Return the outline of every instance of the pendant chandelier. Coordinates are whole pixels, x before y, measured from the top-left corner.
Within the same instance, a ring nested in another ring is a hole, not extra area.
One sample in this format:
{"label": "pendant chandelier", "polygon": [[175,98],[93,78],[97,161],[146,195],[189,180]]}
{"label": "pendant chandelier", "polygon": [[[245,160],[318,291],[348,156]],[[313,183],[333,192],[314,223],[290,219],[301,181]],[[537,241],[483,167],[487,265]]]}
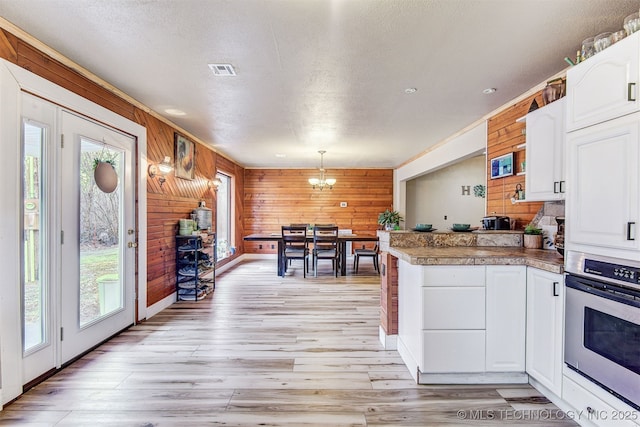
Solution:
{"label": "pendant chandelier", "polygon": [[336,183],[336,179],[330,178],[325,178],[325,170],[323,166],[323,156],[326,151],[325,150],[321,150],[317,152],[321,155],[320,175],[319,179],[317,178],[309,178],[308,182],[311,184],[313,189],[319,188],[321,191],[325,186],[332,190],[334,184]]}

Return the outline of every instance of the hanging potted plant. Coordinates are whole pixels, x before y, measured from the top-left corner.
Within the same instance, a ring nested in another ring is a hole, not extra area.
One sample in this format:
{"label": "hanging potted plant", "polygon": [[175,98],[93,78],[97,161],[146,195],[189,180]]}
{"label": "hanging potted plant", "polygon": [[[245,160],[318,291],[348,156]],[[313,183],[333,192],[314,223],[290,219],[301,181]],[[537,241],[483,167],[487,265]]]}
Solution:
{"label": "hanging potted plant", "polygon": [[393,211],[386,209],[385,211],[379,214],[378,219],[378,224],[383,226],[385,230],[390,230],[399,229],[399,224],[402,219],[398,211]]}
{"label": "hanging potted plant", "polygon": [[96,158],[94,161],[94,179],[99,189],[106,193],[112,193],[117,188],[118,180],[117,174],[115,168],[115,161],[112,159],[104,159]]}
{"label": "hanging potted plant", "polygon": [[536,227],[530,223],[525,227],[524,234],[523,244],[525,248],[534,249],[541,249],[543,244],[543,232],[541,228]]}

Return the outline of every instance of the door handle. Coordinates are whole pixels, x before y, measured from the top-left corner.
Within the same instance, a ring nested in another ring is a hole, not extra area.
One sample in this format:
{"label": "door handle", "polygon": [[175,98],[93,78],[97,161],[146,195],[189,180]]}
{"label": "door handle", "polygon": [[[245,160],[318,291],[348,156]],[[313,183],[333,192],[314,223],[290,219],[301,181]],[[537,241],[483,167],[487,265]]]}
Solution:
{"label": "door handle", "polygon": [[554,182],[554,191],[553,189],[554,194],[556,194],[560,192],[559,188],[561,188],[560,183],[561,182],[555,181]]}
{"label": "door handle", "polygon": [[138,244],[137,242],[128,242],[127,246],[130,248],[137,248]]}
{"label": "door handle", "polygon": [[559,296],[558,289],[559,282],[553,282],[553,296]]}
{"label": "door handle", "polygon": [[632,222],[627,222],[627,240],[631,241],[634,240],[635,240],[635,233],[633,233],[634,235],[634,237],[631,236],[632,232],[632,226],[635,226],[635,222],[634,222],[630,221]]}
{"label": "door handle", "polygon": [[633,88],[634,89],[636,84],[635,82],[631,82],[629,83],[628,84],[628,101],[636,101],[636,99],[633,93],[634,92]]}
{"label": "door handle", "polygon": [[559,181],[559,192],[561,193],[565,193],[565,191],[564,187],[565,181]]}

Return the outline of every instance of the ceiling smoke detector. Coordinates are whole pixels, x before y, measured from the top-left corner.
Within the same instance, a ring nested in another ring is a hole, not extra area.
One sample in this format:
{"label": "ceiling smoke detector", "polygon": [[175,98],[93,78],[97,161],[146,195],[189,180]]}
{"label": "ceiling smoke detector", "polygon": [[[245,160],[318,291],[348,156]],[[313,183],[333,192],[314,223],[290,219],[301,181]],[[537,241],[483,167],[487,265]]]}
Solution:
{"label": "ceiling smoke detector", "polygon": [[208,64],[209,67],[213,72],[215,76],[236,76],[236,72],[231,64]]}

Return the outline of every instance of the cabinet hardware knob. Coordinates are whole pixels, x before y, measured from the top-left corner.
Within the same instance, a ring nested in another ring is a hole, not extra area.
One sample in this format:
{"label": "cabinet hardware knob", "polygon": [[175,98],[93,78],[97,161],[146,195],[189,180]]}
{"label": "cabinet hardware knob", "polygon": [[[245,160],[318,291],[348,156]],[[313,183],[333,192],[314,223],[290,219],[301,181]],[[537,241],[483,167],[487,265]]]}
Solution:
{"label": "cabinet hardware knob", "polygon": [[628,101],[636,101],[636,99],[633,93],[634,92],[633,88],[634,89],[636,84],[635,82],[631,82],[629,83],[628,84]]}
{"label": "cabinet hardware knob", "polygon": [[559,283],[559,282],[553,282],[553,296],[559,296],[557,285],[558,287]]}

